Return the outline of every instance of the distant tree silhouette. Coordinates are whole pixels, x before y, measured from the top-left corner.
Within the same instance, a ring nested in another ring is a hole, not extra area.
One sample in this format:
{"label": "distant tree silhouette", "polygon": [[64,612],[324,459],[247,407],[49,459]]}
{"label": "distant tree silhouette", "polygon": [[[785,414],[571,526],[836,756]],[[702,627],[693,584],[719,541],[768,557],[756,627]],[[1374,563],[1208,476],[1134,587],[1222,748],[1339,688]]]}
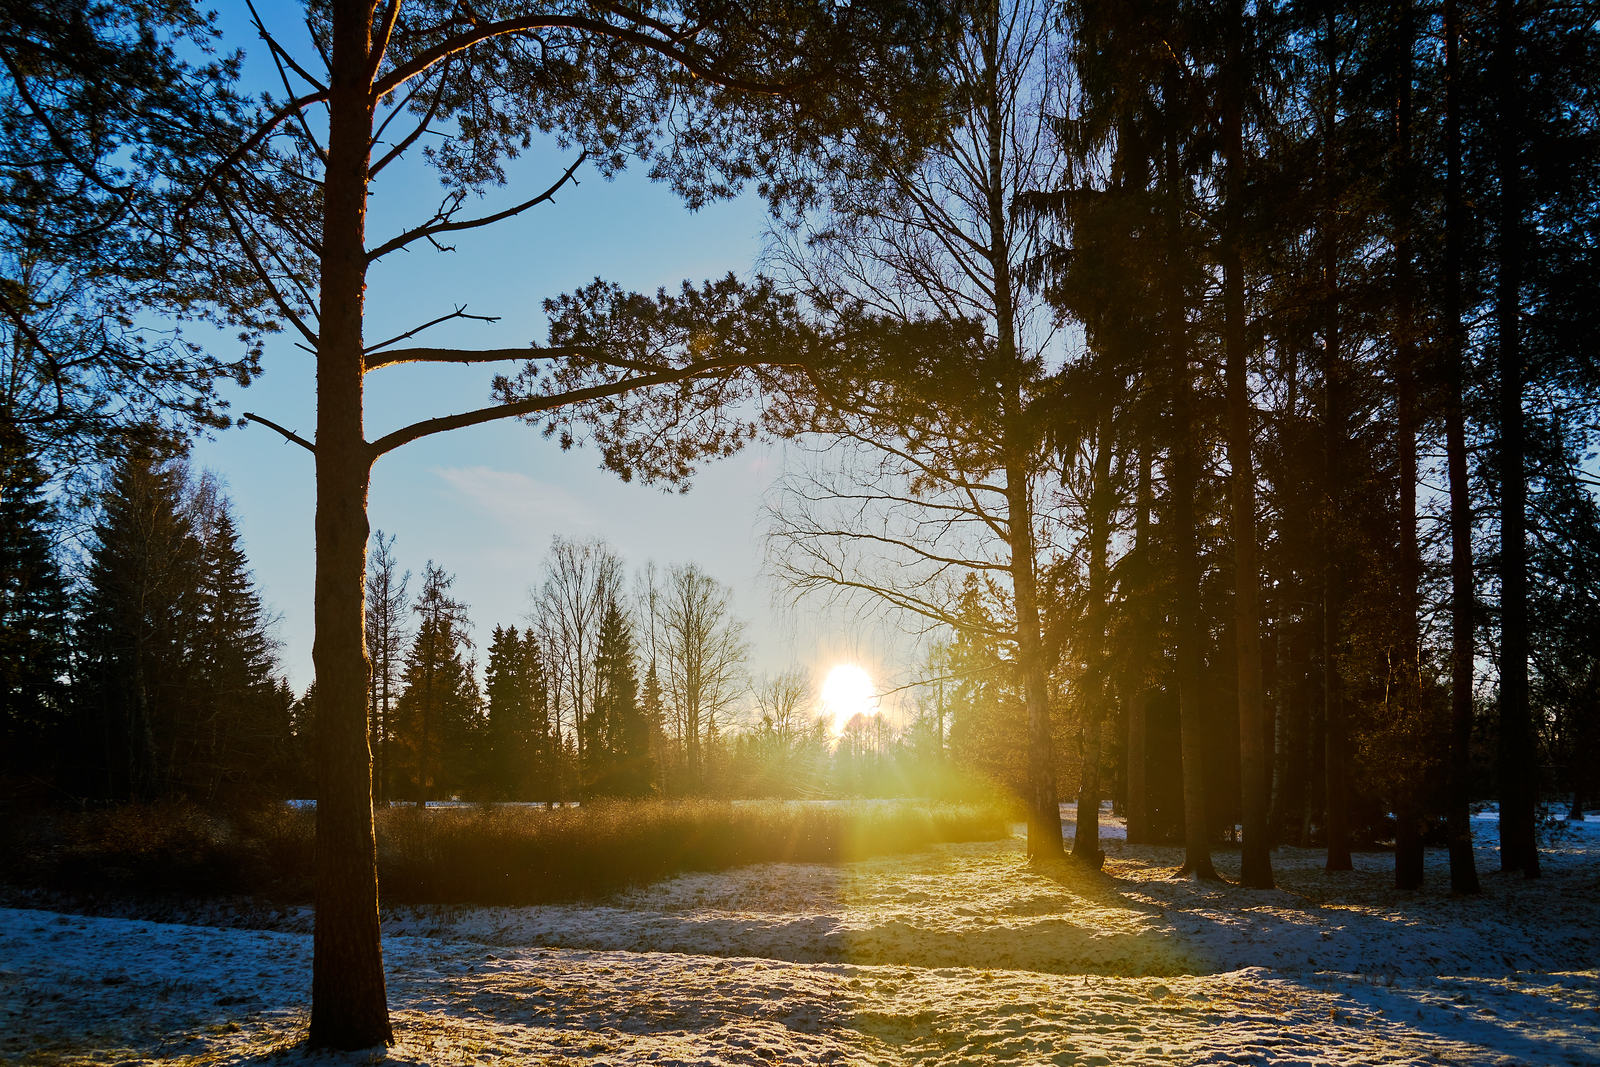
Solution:
{"label": "distant tree silhouette", "polygon": [[602,617],[596,653],[596,693],[586,778],[592,791],[603,795],[642,796],[652,791],[656,779],[650,751],[650,723],[640,700],[632,629],[618,600],[609,602]]}
{"label": "distant tree silhouette", "polygon": [[387,536],[380,530],[375,533],[373,550],[368,563],[365,628],[372,671],[369,686],[369,741],[374,757],[373,783],[375,799],[386,803],[391,797],[392,777],[388,746],[395,732],[395,705],[400,694],[399,680],[405,643],[408,637],[406,601],[410,572],[398,573],[398,564],[393,553],[394,535]]}
{"label": "distant tree silhouette", "polygon": [[0,446],[0,464],[8,468],[1,481],[9,487],[0,501],[0,732],[4,773],[21,781],[46,782],[56,768],[61,750],[71,743],[62,733],[67,714],[70,619],[70,602],[57,551],[63,530],[36,461],[27,454]]}
{"label": "distant tree silhouette", "polygon": [[196,653],[204,706],[196,726],[205,736],[203,746],[212,781],[207,796],[279,795],[284,783],[282,759],[289,740],[289,722],[273,673],[277,666],[259,594],[254,587],[227,500],[219,497],[213,505],[201,551]]}
{"label": "distant tree silhouette", "polygon": [[532,633],[520,635],[515,627],[496,627],[488,650],[485,681],[487,770],[493,795],[514,799],[551,799],[551,744],[547,685],[540,648]]}
{"label": "distant tree silhouette", "polygon": [[405,749],[414,802],[423,807],[430,798],[447,795],[467,780],[480,710],[476,683],[464,654],[468,646],[466,606],[448,595],[454,578],[430,560],[424,570],[422,587],[412,609],[418,618],[416,634],[406,659],[403,677],[405,686],[397,706],[397,744]]}
{"label": "distant tree silhouette", "polygon": [[716,752],[720,731],[727,727],[727,715],[744,691],[744,666],[748,653],[741,622],[732,613],[731,592],[694,564],[671,567],[666,576],[659,642],[664,688],[674,724],[673,734],[684,750],[687,789],[700,790],[707,786],[714,770],[706,757]]}
{"label": "distant tree silhouette", "polygon": [[82,681],[77,700],[88,773],[82,787],[91,795],[109,799],[152,798],[194,785],[189,773],[199,764],[194,719],[198,712],[199,684],[195,624],[201,607],[201,547],[185,502],[186,477],[181,465],[146,448],[137,448],[114,467],[93,536],[79,610]]}

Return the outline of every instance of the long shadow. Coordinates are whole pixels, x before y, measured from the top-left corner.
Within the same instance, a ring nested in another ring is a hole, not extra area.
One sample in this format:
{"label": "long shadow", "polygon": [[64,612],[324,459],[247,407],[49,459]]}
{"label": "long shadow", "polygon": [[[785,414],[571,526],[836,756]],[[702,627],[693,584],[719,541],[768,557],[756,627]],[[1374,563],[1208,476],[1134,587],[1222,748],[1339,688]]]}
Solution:
{"label": "long shadow", "polygon": [[[1367,1006],[1408,1029],[1429,1033],[1441,1040],[1478,1046],[1519,1063],[1542,1065],[1600,1063],[1600,980],[1592,976],[1542,976],[1528,981],[1523,989],[1499,984],[1490,988],[1481,978],[1437,977],[1422,985],[1342,985],[1337,992],[1355,1002]],[[1552,1011],[1550,1000],[1537,994],[1553,985],[1588,991],[1587,1003],[1581,1006],[1563,1006],[1559,1012]],[[1550,1030],[1542,1034],[1513,1024],[1548,1020]]]}

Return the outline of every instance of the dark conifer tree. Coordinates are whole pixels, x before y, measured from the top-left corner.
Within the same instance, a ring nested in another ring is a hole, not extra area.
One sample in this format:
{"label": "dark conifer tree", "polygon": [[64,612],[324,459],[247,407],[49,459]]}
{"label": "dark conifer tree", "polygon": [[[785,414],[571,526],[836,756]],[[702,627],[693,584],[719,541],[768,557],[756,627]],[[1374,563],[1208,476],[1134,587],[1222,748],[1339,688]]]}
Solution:
{"label": "dark conifer tree", "polygon": [[589,781],[595,792],[613,795],[638,796],[649,792],[654,778],[649,749],[650,735],[648,719],[639,701],[632,630],[617,601],[610,601],[602,618],[596,665],[595,733],[591,740]]}
{"label": "dark conifer tree", "polygon": [[227,500],[217,500],[202,551],[196,648],[203,690],[199,721],[200,743],[211,779],[207,795],[273,792],[278,784],[270,780],[273,762],[287,742],[272,673],[276,665],[259,594],[255,590]]}
{"label": "dark conifer tree", "polygon": [[391,788],[389,745],[395,730],[395,704],[399,696],[399,679],[406,638],[406,594],[411,572],[400,573],[393,551],[395,537],[379,530],[375,534],[373,551],[369,559],[365,599],[367,650],[372,667],[369,682],[369,744],[372,750],[374,795],[377,800],[387,803]]}
{"label": "dark conifer tree", "polygon": [[130,452],[114,469],[96,526],[80,608],[80,651],[84,661],[77,705],[85,766],[80,788],[91,795],[115,799],[150,797],[197,785],[188,775],[197,765],[195,720],[202,686],[195,657],[202,582],[201,548],[185,503],[185,479],[181,465],[140,447]]}
{"label": "dark conifer tree", "polygon": [[6,468],[0,483],[9,487],[0,498],[0,750],[0,773],[41,779],[55,764],[55,745],[68,743],[61,733],[66,709],[70,619],[67,588],[56,553],[59,532],[57,514],[44,489],[44,481],[35,463],[25,456],[0,448],[0,464]]}
{"label": "dark conifer tree", "polygon": [[500,797],[518,799],[548,799],[549,726],[546,682],[538,646],[532,634],[520,635],[515,627],[496,627],[489,647],[485,681],[486,723],[486,767],[491,791]]}
{"label": "dark conifer tree", "polygon": [[423,587],[413,608],[418,617],[418,630],[405,665],[405,687],[397,712],[401,743],[406,748],[414,798],[420,807],[432,796],[445,795],[469,781],[470,758],[479,718],[478,693],[466,659],[465,606],[448,595],[454,579],[430,560],[424,572]]}

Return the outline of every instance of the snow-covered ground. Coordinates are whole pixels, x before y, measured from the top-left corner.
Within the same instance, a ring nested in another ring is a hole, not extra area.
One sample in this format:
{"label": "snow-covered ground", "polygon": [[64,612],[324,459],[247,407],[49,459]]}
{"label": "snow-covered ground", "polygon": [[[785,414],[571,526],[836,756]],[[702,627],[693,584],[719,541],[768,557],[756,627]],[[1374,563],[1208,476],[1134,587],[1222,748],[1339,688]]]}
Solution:
{"label": "snow-covered ground", "polygon": [[[500,909],[409,909],[385,915],[385,950],[398,1044],[387,1052],[315,1057],[294,1048],[305,1028],[310,963],[308,915],[293,911],[258,930],[0,909],[0,1060],[31,1064],[434,1064],[513,1063],[858,1064],[1600,1064],[1600,819],[1577,825],[1545,858],[1543,880],[1498,875],[1492,820],[1479,820],[1482,896],[1451,900],[1444,852],[1430,852],[1425,891],[1394,892],[1388,854],[1357,854],[1355,873],[1324,875],[1320,851],[1284,848],[1273,854],[1281,888],[1258,892],[1171,879],[1178,850],[1127,846],[1108,819],[1106,876],[1030,872],[1018,838],[838,866],[769,865],[675,879],[594,905]],[[1237,852],[1217,851],[1219,870],[1236,874]]]}

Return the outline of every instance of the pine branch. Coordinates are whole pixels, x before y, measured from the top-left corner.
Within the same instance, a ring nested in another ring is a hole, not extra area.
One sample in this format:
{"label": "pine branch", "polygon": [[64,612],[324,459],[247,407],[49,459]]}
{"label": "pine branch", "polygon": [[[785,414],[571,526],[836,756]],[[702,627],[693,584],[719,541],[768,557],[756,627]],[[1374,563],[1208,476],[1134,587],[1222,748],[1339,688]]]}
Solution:
{"label": "pine branch", "polygon": [[314,445],[298,435],[270,420],[251,412],[245,412],[242,417],[246,423],[251,422],[259,423],[279,433],[288,441],[299,445],[315,455],[316,449]]}
{"label": "pine branch", "polygon": [[515,216],[552,198],[557,191],[574,178],[575,171],[586,160],[588,153],[585,149],[554,184],[544,191],[528,200],[491,215],[455,222],[448,217],[454,214],[455,207],[426,224],[401,234],[368,253],[367,262],[371,263],[394,251],[404,248],[416,240],[426,238],[431,240],[441,233],[480,228]]}
{"label": "pine branch", "polygon": [[642,374],[606,384],[559,394],[543,395],[418,422],[390,433],[371,443],[371,453],[373,460],[405,444],[430,435],[507,418],[524,416],[620,395],[636,389],[676,382],[725,370],[731,370],[747,365],[744,361],[733,359],[711,360],[649,374]]}

